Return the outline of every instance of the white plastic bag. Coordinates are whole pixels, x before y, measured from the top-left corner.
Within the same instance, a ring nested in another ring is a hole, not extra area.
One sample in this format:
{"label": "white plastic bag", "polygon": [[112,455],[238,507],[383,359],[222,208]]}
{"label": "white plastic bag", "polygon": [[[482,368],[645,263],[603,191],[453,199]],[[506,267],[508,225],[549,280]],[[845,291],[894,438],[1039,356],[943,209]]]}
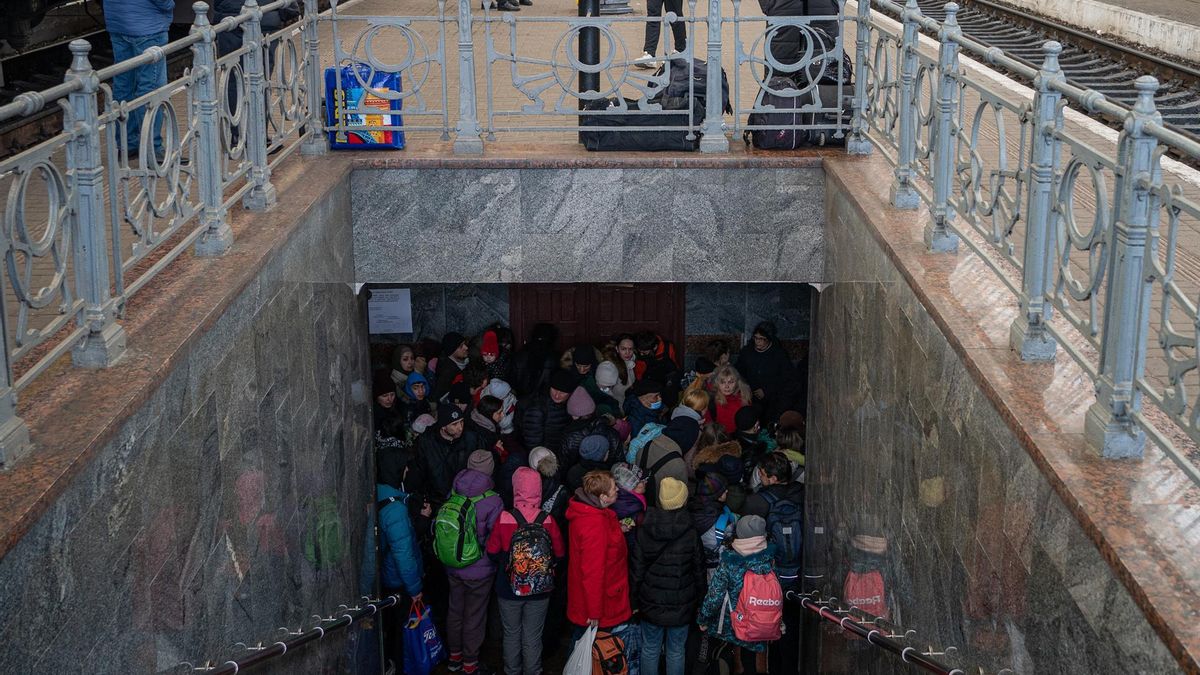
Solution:
{"label": "white plastic bag", "polygon": [[591,675],[593,667],[592,658],[592,647],[599,628],[590,625],[575,644],[563,671],[563,675]]}

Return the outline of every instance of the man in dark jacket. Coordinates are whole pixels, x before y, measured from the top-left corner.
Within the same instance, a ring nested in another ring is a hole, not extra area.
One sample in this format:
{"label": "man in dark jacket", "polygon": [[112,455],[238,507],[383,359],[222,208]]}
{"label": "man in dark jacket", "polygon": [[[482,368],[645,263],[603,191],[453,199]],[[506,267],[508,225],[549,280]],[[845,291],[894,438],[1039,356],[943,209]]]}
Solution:
{"label": "man in dark jacket", "polygon": [[572,419],[565,429],[559,455],[561,463],[568,470],[578,462],[581,444],[586,437],[598,434],[606,439],[611,450],[620,446],[620,437],[604,418],[598,416],[596,406],[586,390],[581,385],[572,393],[567,403],[567,410]]}
{"label": "man in dark jacket", "polygon": [[548,390],[535,394],[526,406],[523,414],[521,427],[524,437],[525,447],[532,448],[539,446],[544,446],[557,453],[561,446],[564,431],[571,419],[567,411],[567,401],[576,384],[576,378],[570,373],[563,370],[557,370],[551,376]]}
{"label": "man in dark jacket", "polygon": [[453,384],[463,381],[463,373],[469,362],[469,350],[467,340],[460,332],[450,332],[443,337],[441,356],[438,361],[436,377],[435,394],[439,400],[446,396],[450,391]]}
{"label": "man in dark jacket", "polygon": [[642,379],[635,382],[626,394],[623,406],[623,410],[631,428],[631,437],[636,437],[645,425],[659,420],[664,406],[662,395],[663,385],[655,380]]}
{"label": "man in dark jacket", "polygon": [[750,385],[755,402],[764,408],[764,423],[769,424],[777,420],[782,412],[791,409],[797,383],[796,373],[790,357],[778,342],[775,325],[768,321],[756,326],[750,342],[741,350],[736,364],[738,371]]}
{"label": "man in dark jacket", "polygon": [[637,528],[636,541],[631,557],[632,596],[636,599],[641,615],[642,645],[640,671],[648,675],[658,675],[660,654],[665,651],[667,673],[683,672],[688,628],[695,618],[697,608],[704,595],[706,580],[703,549],[692,519],[685,508],[688,494],[687,484],[669,477],[663,480],[658,492],[658,503],[650,507],[641,525]]}
{"label": "man in dark jacket", "polygon": [[443,405],[439,407],[437,425],[420,436],[416,444],[418,479],[411,484],[424,491],[424,496],[435,512],[447,498],[455,475],[466,467],[468,456],[479,447],[475,433],[464,430],[464,415],[455,405]]}

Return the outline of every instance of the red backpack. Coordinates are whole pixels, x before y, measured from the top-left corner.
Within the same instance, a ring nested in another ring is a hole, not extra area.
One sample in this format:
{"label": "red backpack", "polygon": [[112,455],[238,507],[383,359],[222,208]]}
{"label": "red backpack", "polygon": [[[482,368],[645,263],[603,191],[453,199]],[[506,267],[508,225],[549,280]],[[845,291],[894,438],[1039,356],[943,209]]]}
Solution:
{"label": "red backpack", "polygon": [[857,608],[866,614],[887,620],[889,616],[884,579],[881,572],[877,569],[871,569],[859,571],[852,569],[847,575],[844,584],[843,599],[845,603]]}
{"label": "red backpack", "polygon": [[743,577],[743,586],[736,605],[729,613],[734,637],[745,642],[764,642],[778,640],[782,635],[782,616],[783,592],[777,577],[772,570],[763,575],[747,569]]}

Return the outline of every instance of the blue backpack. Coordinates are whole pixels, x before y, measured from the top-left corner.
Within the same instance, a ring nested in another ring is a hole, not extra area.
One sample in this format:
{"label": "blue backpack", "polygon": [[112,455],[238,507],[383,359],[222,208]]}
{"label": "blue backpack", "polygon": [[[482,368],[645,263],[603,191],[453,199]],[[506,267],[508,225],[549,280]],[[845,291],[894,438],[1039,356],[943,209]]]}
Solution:
{"label": "blue backpack", "polygon": [[802,563],[803,507],[791,499],[782,497],[765,490],[760,493],[767,502],[769,510],[766,520],[768,535],[776,546],[775,554],[776,572],[781,584],[786,588],[798,582]]}
{"label": "blue backpack", "polygon": [[643,448],[647,446],[652,440],[662,434],[666,425],[655,423],[646,423],[639,433],[629,443],[625,458],[626,463],[633,465],[637,463],[637,458]]}

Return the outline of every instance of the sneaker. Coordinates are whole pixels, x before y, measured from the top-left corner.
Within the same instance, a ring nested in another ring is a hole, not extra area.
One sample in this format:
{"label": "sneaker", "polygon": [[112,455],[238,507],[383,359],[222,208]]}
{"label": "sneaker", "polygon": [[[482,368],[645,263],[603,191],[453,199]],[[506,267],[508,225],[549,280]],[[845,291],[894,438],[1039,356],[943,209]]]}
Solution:
{"label": "sneaker", "polygon": [[521,5],[528,6],[532,6],[533,4],[532,0],[519,0],[519,4]]}
{"label": "sneaker", "polygon": [[447,665],[447,669],[451,672],[457,673],[463,671],[463,663],[461,659],[455,660],[448,660]]}
{"label": "sneaker", "polygon": [[646,69],[653,69],[657,67],[657,62],[654,56],[644,51],[640,58],[635,60],[634,65],[639,68]]}
{"label": "sneaker", "polygon": [[505,2],[501,2],[499,6],[499,11],[520,11],[520,6],[514,2],[507,1]]}

